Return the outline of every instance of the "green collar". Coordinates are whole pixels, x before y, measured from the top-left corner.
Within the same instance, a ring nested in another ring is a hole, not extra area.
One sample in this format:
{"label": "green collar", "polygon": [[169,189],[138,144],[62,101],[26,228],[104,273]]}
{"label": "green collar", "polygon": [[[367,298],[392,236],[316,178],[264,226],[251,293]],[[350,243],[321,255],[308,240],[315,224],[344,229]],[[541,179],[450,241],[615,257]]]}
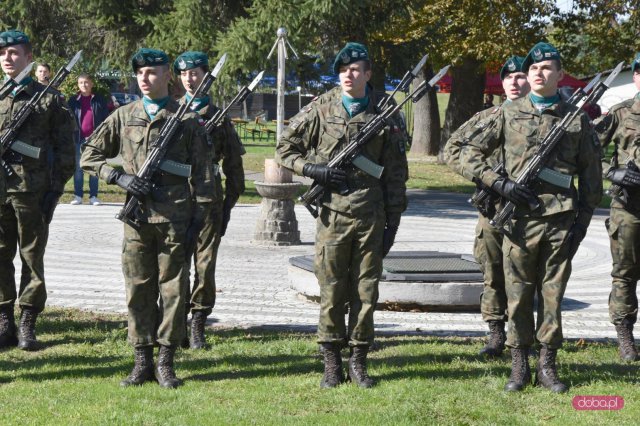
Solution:
{"label": "green collar", "polygon": [[342,95],[342,103],[345,109],[351,118],[364,111],[365,111],[369,103],[368,88],[364,98],[355,98],[351,97],[344,93]]}
{"label": "green collar", "polygon": [[155,118],[159,111],[165,107],[169,100],[169,96],[159,99],[151,99],[144,95],[143,100],[143,104],[145,111],[151,120]]}
{"label": "green collar", "polygon": [[529,96],[531,101],[533,105],[538,111],[542,111],[556,104],[560,101],[560,97],[557,93],[550,97],[544,97],[538,96],[530,92]]}
{"label": "green collar", "polygon": [[[195,98],[192,103],[190,107],[192,111],[199,111],[208,105],[210,100],[209,96],[207,94],[207,96]],[[189,102],[192,98],[187,92],[185,95],[185,102]]]}

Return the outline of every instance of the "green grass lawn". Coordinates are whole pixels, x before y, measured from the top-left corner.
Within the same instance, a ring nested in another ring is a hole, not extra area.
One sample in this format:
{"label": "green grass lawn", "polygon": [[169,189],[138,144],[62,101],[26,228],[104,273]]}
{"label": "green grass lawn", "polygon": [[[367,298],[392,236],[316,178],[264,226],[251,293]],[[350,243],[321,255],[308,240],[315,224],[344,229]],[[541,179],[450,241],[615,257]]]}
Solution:
{"label": "green grass lawn", "polygon": [[[132,368],[132,349],[125,343],[126,323],[123,317],[51,308],[38,319],[39,337],[45,348],[29,353],[14,348],[0,352],[0,424],[412,424],[636,424],[640,411],[640,391],[637,367],[618,362],[616,348],[611,344],[580,341],[566,344],[559,354],[560,376],[572,386],[568,394],[555,395],[544,389],[531,387],[516,395],[502,391],[510,370],[508,355],[496,361],[485,361],[476,355],[483,342],[475,338],[447,338],[428,336],[406,336],[380,337],[370,356],[370,374],[379,380],[379,385],[367,391],[348,383],[332,390],[319,390],[322,366],[313,335],[259,330],[208,330],[208,341],[213,347],[205,351],[178,350],[176,361],[177,376],[185,380],[185,385],[177,390],[164,390],[152,382],[136,388],[121,389],[118,383]],[[575,411],[570,403],[575,395],[618,395],[626,399],[622,411]]]}

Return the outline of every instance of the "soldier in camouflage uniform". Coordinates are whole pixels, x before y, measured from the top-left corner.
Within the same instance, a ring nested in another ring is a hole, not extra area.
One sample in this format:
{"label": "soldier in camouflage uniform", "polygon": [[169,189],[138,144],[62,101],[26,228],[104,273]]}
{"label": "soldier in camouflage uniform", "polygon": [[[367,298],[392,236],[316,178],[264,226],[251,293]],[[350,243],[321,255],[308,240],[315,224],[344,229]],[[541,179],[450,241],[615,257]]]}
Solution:
{"label": "soldier in camouflage uniform", "polygon": [[[207,317],[214,307],[216,295],[215,271],[217,254],[221,239],[224,235],[230,218],[231,210],[245,189],[242,156],[245,150],[230,120],[226,116],[222,125],[209,134],[209,161],[212,176],[214,176],[216,198],[205,214],[204,224],[199,236],[194,255],[195,278],[188,307],[192,314],[190,348],[200,349],[205,347],[204,329]],[[184,87],[187,92],[182,102],[186,102],[193,97],[198,86],[208,71],[208,58],[205,53],[189,51],[179,56],[173,64],[174,72],[179,76]],[[191,107],[206,121],[220,110],[212,103],[208,95],[194,100]],[[225,176],[224,201],[222,182],[220,171],[220,161]]]}
{"label": "soldier in camouflage uniform", "polygon": [[[373,315],[378,296],[378,284],[382,269],[382,260],[392,246],[402,213],[406,207],[406,195],[407,163],[405,151],[406,139],[398,124],[393,119],[387,127],[364,147],[363,153],[368,159],[386,167],[380,181],[356,168],[344,170],[329,167],[325,164],[346,146],[359,130],[378,113],[376,94],[366,91],[366,83],[371,75],[369,57],[365,46],[357,43],[348,43],[335,58],[334,69],[341,79],[342,95],[339,99],[320,105],[313,103],[304,108],[304,114],[299,114],[285,131],[277,146],[276,159],[280,164],[329,188],[319,200],[319,216],[317,222],[314,269],[321,289],[321,300],[318,339],[324,357],[325,369],[321,387],[335,387],[344,380],[340,350],[346,342],[351,349],[348,372],[350,379],[362,387],[371,387],[374,383],[367,373],[366,358],[374,337]],[[345,325],[345,306],[348,302],[349,324]],[[347,192],[339,193],[338,188],[346,184]],[[306,155],[315,151],[315,155]]]}
{"label": "soldier in camouflage uniform", "polygon": [[[560,100],[557,91],[557,84],[563,76],[559,54],[554,47],[546,43],[538,43],[529,53],[523,63],[523,72],[527,73],[531,93],[502,107],[491,124],[468,140],[459,154],[463,175],[471,175],[517,206],[510,230],[506,232],[502,248],[508,306],[509,327],[506,345],[511,348],[512,362],[511,376],[504,390],[519,391],[527,385],[531,377],[527,355],[536,338],[542,346],[537,367],[537,383],[556,392],[564,392],[568,388],[558,379],[556,367],[557,349],[562,345],[561,302],[571,270],[571,261],[585,235],[594,210],[601,198],[602,186],[600,157],[601,147],[586,114],[582,113],[568,125],[567,132],[556,147],[554,154],[546,166],[549,170],[532,188],[514,182],[535,152],[540,141],[560,119],[575,108]],[[488,159],[499,149],[503,150],[506,177],[492,170]],[[539,294],[537,323],[534,327],[533,306],[535,293]],[[573,185],[572,176],[578,176],[578,189]]]}
{"label": "soldier in camouflage uniform", "polygon": [[[154,187],[152,192],[150,183],[136,176],[163,124],[178,108],[178,104],[169,98],[168,85],[171,75],[168,57],[164,52],[153,49],[140,49],[131,59],[132,67],[143,95],[143,99],[118,109],[102,123],[85,144],[81,159],[82,170],[100,177],[109,184],[115,184],[142,201],[137,216],[140,223],[139,230],[125,224],[122,257],[128,308],[128,340],[134,347],[135,365],[130,375],[121,382],[122,386],[139,385],[154,378],[153,347],[155,343],[160,344],[155,378],[163,388],[174,388],[182,384],[175,376],[173,361],[175,350],[185,337],[185,300],[190,249],[194,244],[208,206],[213,200],[212,185],[208,176],[205,135],[195,114],[185,115],[164,159],[184,165],[191,165],[190,177],[160,171],[153,179]],[[122,155],[123,170],[112,168],[105,160]],[[159,297],[162,309],[158,305]]]}
{"label": "soldier in camouflage uniform", "polygon": [[[613,262],[612,275],[612,289],[609,299],[609,310],[611,322],[615,325],[618,337],[620,357],[626,361],[634,361],[638,359],[638,353],[634,343],[633,328],[637,319],[638,301],[636,294],[637,281],[640,277],[640,173],[636,167],[627,168],[626,163],[631,160],[637,165],[640,158],[638,151],[640,136],[640,93],[633,98],[622,102],[612,107],[607,115],[597,122],[596,130],[604,147],[613,142],[615,148],[611,165],[603,164],[608,180],[624,188],[624,195],[613,199],[611,203],[611,212],[606,224],[610,238],[610,243]],[[636,87],[640,91],[640,52],[632,63],[633,80]]]}
{"label": "soldier in camouflage uniform", "polygon": [[[22,142],[41,149],[40,159],[27,157],[10,150],[4,153],[3,157],[16,174],[6,178],[7,199],[0,205],[0,347],[17,345],[24,350],[34,350],[38,347],[35,331],[36,317],[44,309],[47,296],[45,285],[43,260],[48,237],[48,226],[65,184],[73,174],[75,164],[73,135],[75,122],[65,103],[57,92],[51,91],[43,96],[35,110],[18,132],[18,139]],[[19,31],[7,31],[0,34],[0,61],[3,71],[10,77],[16,77],[32,60],[31,47],[28,36]],[[38,92],[46,87],[28,77],[8,96],[0,102],[0,130],[5,129],[10,123],[12,116]],[[19,290],[16,295],[15,271],[13,262],[17,246],[19,248],[22,266]],[[17,335],[14,320],[14,305],[17,299],[22,310]],[[47,151],[52,151],[52,161],[48,161]]]}
{"label": "soldier in camouflage uniform", "polygon": [[[502,355],[506,338],[504,327],[507,320],[507,304],[502,257],[502,250],[503,234],[488,223],[496,209],[494,205],[495,199],[491,199],[480,213],[474,243],[474,255],[483,272],[484,288],[481,297],[481,311],[483,320],[488,323],[490,334],[487,344],[481,349],[480,354],[490,357],[497,357]],[[459,160],[460,152],[466,141],[484,129],[492,126],[492,120],[498,117],[501,106],[489,108],[476,114],[452,134],[445,147],[444,153],[448,166],[458,173],[462,174]],[[507,99],[504,103],[508,103],[526,95],[530,89],[526,76],[521,70],[524,57],[512,56],[506,62],[499,73]],[[502,160],[501,150],[497,150],[488,159],[488,163],[492,168]],[[463,176],[469,179],[478,182],[473,176]],[[479,190],[483,188],[480,184]]]}

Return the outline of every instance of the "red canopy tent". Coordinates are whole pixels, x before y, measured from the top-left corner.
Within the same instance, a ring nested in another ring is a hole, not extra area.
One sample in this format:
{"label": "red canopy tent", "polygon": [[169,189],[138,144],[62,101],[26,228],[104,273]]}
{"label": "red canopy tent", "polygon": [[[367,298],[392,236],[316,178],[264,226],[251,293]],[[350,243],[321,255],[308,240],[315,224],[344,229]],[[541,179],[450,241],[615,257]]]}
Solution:
{"label": "red canopy tent", "polygon": [[[498,74],[487,73],[485,83],[485,94],[501,95],[505,92],[502,87],[502,83]],[[570,87],[574,89],[581,87],[585,87],[587,83],[577,79],[566,73],[565,72],[564,78],[559,83],[558,87]],[[452,80],[451,76],[447,74],[440,80],[438,84],[441,93],[450,93]]]}

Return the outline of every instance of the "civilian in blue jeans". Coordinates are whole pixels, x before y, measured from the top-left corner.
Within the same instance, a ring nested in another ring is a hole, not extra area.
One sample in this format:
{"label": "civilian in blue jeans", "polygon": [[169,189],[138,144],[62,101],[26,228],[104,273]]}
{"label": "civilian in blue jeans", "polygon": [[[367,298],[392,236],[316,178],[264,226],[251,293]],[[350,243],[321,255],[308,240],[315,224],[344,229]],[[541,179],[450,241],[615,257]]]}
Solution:
{"label": "civilian in blue jeans", "polygon": [[[78,76],[78,83],[79,93],[69,99],[69,106],[76,118],[77,126],[77,130],[75,135],[76,151],[76,168],[74,176],[74,190],[75,198],[69,203],[76,206],[83,203],[83,172],[79,165],[80,159],[81,147],[97,127],[106,119],[109,114],[108,104],[104,97],[92,93],[94,83],[90,75],[83,73]],[[98,196],[98,178],[95,176],[89,176],[89,183],[90,197],[88,202],[92,205],[101,205]]]}

